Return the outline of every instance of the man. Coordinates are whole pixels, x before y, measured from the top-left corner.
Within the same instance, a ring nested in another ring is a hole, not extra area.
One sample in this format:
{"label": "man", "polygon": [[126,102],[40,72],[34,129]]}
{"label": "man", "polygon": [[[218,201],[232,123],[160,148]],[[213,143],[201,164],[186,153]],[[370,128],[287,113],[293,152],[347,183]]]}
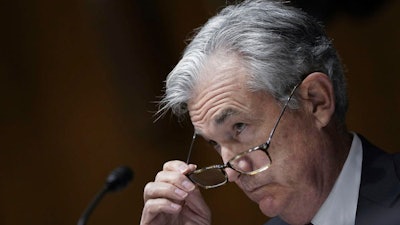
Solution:
{"label": "man", "polygon": [[205,24],[187,47],[181,60],[167,78],[165,95],[161,103],[160,114],[170,110],[179,117],[188,113],[195,130],[192,145],[196,138],[205,138],[220,155],[224,164],[198,169],[195,165],[176,160],[165,163],[162,171],[157,174],[155,181],[147,184],[144,190],[144,205],[141,224],[211,224],[211,213],[198,188],[216,188],[228,182],[235,182],[251,200],[257,203],[263,214],[272,218],[267,224],[375,224],[400,224],[400,156],[387,154],[372,145],[361,136],[346,130],[345,117],[347,106],[346,90],[342,66],[335,50],[319,24],[303,12],[279,2],[255,0],[227,7]]}

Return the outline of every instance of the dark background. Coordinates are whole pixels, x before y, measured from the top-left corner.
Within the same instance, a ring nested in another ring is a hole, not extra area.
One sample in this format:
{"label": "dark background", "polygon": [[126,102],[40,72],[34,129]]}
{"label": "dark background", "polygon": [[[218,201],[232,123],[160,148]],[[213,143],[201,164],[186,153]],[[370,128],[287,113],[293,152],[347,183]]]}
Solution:
{"label": "dark background", "polygon": [[[123,0],[62,0],[54,1],[46,0],[28,1],[16,0],[0,4],[0,214],[0,225],[38,224],[43,225],[68,225],[76,223],[82,211],[100,188],[109,172],[119,165],[127,165],[133,168],[136,174],[134,182],[124,191],[107,195],[91,217],[89,224],[139,224],[142,205],[142,192],[145,184],[153,179],[165,161],[172,159],[185,159],[192,132],[189,124],[179,124],[174,117],[169,115],[155,123],[152,113],[157,109],[154,103],[162,93],[163,80],[177,62],[190,34],[226,3],[222,0],[173,1]],[[400,1],[373,1],[341,0],[309,1],[303,0],[295,3],[325,22],[327,30],[346,65],[349,88],[350,107],[348,115],[348,129],[362,133],[374,143],[391,152],[399,152],[400,111],[399,72],[400,46]],[[214,224],[261,224],[267,219],[258,211],[258,206],[249,200],[232,184],[221,188],[203,192],[213,211]],[[192,161],[198,162],[212,154],[195,152]]]}

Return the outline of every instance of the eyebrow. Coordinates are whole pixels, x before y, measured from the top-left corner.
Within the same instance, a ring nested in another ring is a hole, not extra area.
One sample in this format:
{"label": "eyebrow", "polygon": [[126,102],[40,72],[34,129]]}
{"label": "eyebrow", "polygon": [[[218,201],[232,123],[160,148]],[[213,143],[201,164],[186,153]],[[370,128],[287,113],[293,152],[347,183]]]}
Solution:
{"label": "eyebrow", "polygon": [[226,109],[225,109],[214,118],[214,122],[216,125],[220,125],[224,123],[227,119],[228,118],[231,116],[239,113],[238,111],[232,108],[228,108]]}

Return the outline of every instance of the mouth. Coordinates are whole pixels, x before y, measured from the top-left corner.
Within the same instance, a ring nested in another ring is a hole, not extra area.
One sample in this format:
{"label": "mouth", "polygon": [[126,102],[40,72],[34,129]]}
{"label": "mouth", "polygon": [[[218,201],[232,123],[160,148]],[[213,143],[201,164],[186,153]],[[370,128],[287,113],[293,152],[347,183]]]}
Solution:
{"label": "mouth", "polygon": [[243,176],[235,182],[241,190],[254,202],[258,203],[263,199],[269,197],[271,197],[271,191],[273,191],[275,186],[273,181],[264,177],[260,183],[261,179],[254,179],[257,177],[253,176]]}
{"label": "mouth", "polygon": [[252,193],[256,191],[262,187],[261,185],[252,185],[248,183],[247,182],[244,186],[243,184],[240,186],[243,191],[247,193]]}
{"label": "mouth", "polygon": [[248,197],[254,202],[258,203],[264,199],[268,198],[272,198],[276,193],[277,189],[279,186],[278,184],[269,179],[268,180],[264,180],[264,182],[259,182],[258,183],[256,179],[241,179],[237,184]]}
{"label": "mouth", "polygon": [[249,193],[257,192],[260,189],[264,187],[270,186],[272,180],[265,177],[264,177],[261,179],[256,175],[252,176],[243,176],[239,178],[242,178],[238,180],[237,184],[244,192]]}
{"label": "mouth", "polygon": [[263,185],[259,186],[250,186],[242,187],[242,189],[247,196],[254,202],[258,203],[260,201],[266,196],[268,192],[266,191],[267,185]]}

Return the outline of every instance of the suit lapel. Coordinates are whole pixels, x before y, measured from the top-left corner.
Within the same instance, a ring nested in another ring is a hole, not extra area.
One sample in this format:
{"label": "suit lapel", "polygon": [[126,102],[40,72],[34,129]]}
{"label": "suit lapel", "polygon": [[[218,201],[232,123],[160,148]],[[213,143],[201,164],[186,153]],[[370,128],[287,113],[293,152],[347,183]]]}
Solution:
{"label": "suit lapel", "polygon": [[400,190],[400,182],[398,178],[400,161],[398,156],[388,154],[369,143],[366,139],[359,135],[363,146],[363,156],[361,180],[356,218],[356,225],[373,224],[384,224],[382,221],[383,217],[390,217],[398,213],[398,207],[396,213],[394,207],[399,204]]}

